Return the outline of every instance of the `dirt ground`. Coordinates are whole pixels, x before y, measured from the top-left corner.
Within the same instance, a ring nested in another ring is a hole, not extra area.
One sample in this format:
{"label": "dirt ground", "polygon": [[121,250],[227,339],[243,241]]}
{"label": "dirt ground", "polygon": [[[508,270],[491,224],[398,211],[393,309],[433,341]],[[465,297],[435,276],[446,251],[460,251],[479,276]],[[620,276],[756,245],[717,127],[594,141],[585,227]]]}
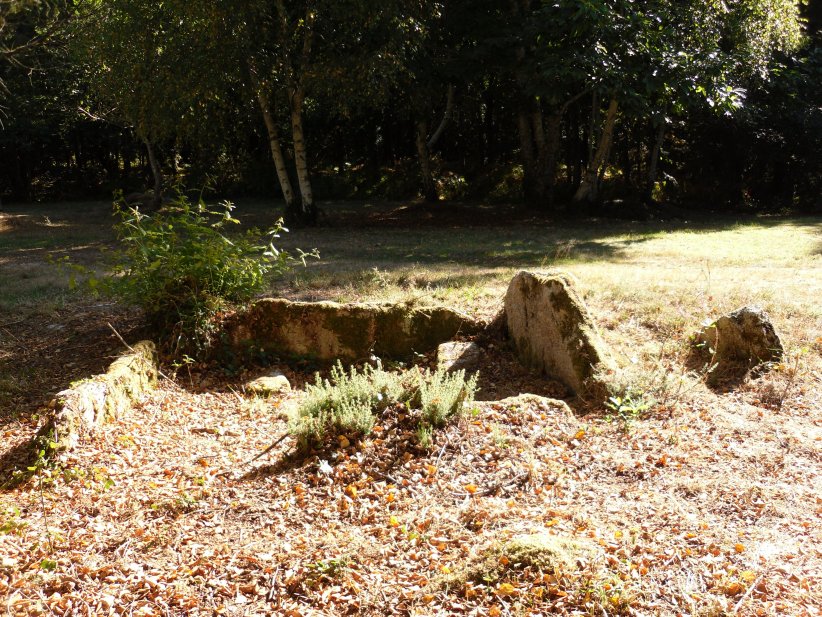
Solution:
{"label": "dirt ground", "polygon": [[[110,303],[71,297],[47,309],[30,304],[0,317],[0,371],[5,389],[0,455],[0,602],[8,615],[705,615],[818,615],[822,606],[822,498],[819,490],[822,465],[822,344],[813,312],[779,315],[791,341],[807,341],[771,372],[727,390],[712,391],[685,369],[682,347],[659,357],[652,370],[671,377],[671,385],[650,412],[636,419],[578,405],[570,415],[538,398],[499,401],[526,391],[553,398],[566,395],[558,385],[520,369],[502,340],[484,344],[478,403],[458,421],[435,434],[431,448],[423,449],[414,436],[413,410],[387,408],[368,437],[336,436],[318,450],[299,455],[288,437],[261,458],[255,458],[287,431],[286,419],[314,367],[280,365],[295,389],[289,395],[262,400],[243,395],[242,384],[263,366],[230,375],[216,366],[166,366],[158,389],[55,467],[38,467],[27,446],[56,391],[104,368],[123,347],[113,329],[131,342],[142,336],[138,315]],[[655,341],[684,336],[667,308],[657,319],[623,297],[593,292],[589,298],[610,342],[643,334]],[[564,540],[568,554],[551,559],[523,559],[510,542],[532,534]],[[0,233],[0,263],[6,275],[25,262],[22,251],[48,251],[14,244]],[[13,469],[36,468],[23,483]]]}

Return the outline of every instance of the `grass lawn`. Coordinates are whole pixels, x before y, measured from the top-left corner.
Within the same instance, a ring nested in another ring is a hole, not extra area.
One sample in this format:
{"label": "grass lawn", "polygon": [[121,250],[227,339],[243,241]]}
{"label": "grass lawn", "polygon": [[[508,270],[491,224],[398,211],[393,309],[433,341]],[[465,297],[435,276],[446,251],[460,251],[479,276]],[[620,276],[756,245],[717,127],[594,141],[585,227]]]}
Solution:
{"label": "grass lawn", "polygon": [[[391,300],[446,304],[490,320],[500,309],[509,278],[519,270],[559,268],[575,274],[583,298],[634,387],[657,400],[640,418],[611,418],[603,408],[565,416],[535,400],[501,403],[486,395],[467,416],[434,434],[431,449],[420,448],[395,412],[379,417],[372,433],[361,440],[342,438],[307,456],[295,456],[288,439],[261,460],[248,462],[285,431],[284,411],[299,400],[299,392],[262,401],[238,394],[245,375],[224,375],[202,366],[169,368],[157,391],[55,468],[41,471],[24,484],[0,491],[0,597],[8,614],[227,615],[533,615],[818,615],[822,604],[822,513],[819,490],[822,455],[822,219],[757,218],[640,223],[598,221],[556,223],[501,207],[324,203],[326,226],[284,234],[284,248],[318,249],[321,257],[271,283],[272,292],[294,299]],[[113,245],[108,204],[88,203],[4,207],[0,221],[0,481],[9,479],[53,394],[77,379],[101,370],[120,346],[112,327],[130,340],[139,335],[139,315],[113,303],[65,292],[64,279],[45,258],[67,256],[90,267],[101,264],[101,248]],[[729,391],[712,391],[685,366],[688,338],[702,322],[746,304],[759,304],[770,314],[788,352],[782,365]],[[514,395],[540,378],[486,362],[480,384],[489,393],[500,379]],[[244,224],[263,226],[272,219],[268,204],[247,201],[236,210]],[[312,377],[295,367],[282,367],[296,387]]]}

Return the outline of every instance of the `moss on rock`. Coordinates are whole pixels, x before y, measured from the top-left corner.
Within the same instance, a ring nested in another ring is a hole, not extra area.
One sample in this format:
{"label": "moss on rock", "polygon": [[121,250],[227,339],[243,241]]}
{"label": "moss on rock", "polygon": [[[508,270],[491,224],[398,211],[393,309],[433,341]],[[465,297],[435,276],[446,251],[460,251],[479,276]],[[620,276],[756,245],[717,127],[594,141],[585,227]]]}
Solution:
{"label": "moss on rock", "polygon": [[411,356],[415,352],[424,352],[434,349],[440,343],[450,340],[458,333],[472,334],[480,331],[481,325],[463,314],[444,307],[418,308],[400,304],[341,304],[330,302],[293,302],[283,299],[262,299],[234,317],[225,325],[221,352],[241,356],[253,350],[257,353],[275,354],[284,357],[302,356],[324,361],[344,360],[353,361],[367,358],[373,353],[381,357],[402,359]]}
{"label": "moss on rock", "polygon": [[42,431],[53,435],[54,451],[73,450],[85,434],[91,434],[104,423],[115,419],[128,409],[133,401],[156,384],[158,374],[156,349],[153,342],[143,341],[134,346],[129,353],[121,356],[111,364],[107,372],[73,384],[71,388],[58,393],[54,416]]}
{"label": "moss on rock", "polygon": [[545,573],[570,573],[578,570],[594,556],[594,550],[591,545],[581,540],[543,533],[514,536],[506,541],[494,542],[466,560],[461,566],[457,566],[452,573],[443,577],[434,584],[438,587],[461,587],[468,583],[495,583],[506,578],[509,572],[524,570],[528,568]]}
{"label": "moss on rock", "polygon": [[602,391],[601,376],[613,367],[611,356],[602,340],[586,307],[575,291],[572,277],[566,273],[537,273],[522,271],[512,279],[505,297],[505,312],[508,330],[520,359],[524,365],[544,373],[563,382],[576,394],[582,396],[598,395]]}

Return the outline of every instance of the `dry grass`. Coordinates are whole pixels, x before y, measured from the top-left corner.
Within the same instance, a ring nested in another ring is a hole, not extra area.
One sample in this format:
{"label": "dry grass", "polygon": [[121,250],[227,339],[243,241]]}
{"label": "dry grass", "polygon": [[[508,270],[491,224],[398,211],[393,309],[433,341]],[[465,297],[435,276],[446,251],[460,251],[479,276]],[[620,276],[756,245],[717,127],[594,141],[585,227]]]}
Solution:
{"label": "dry grass", "polygon": [[[321,249],[322,260],[280,282],[291,297],[349,300],[407,299],[444,302],[485,317],[495,314],[511,274],[522,268],[561,267],[573,273],[601,329],[638,385],[655,393],[659,402],[650,413],[629,423],[607,421],[600,412],[579,418],[560,416],[535,402],[513,406],[484,402],[459,423],[435,434],[431,450],[420,450],[403,414],[387,410],[368,439],[335,441],[307,459],[290,457],[288,441],[254,464],[246,464],[286,429],[282,412],[298,394],[246,403],[235,394],[246,375],[222,376],[185,366],[176,385],[171,381],[57,469],[44,471],[26,485],[0,494],[0,593],[9,614],[280,615],[388,614],[411,615],[819,615],[822,564],[819,485],[822,468],[822,246],[819,219],[683,225],[593,223],[585,227],[519,221],[511,226],[439,227],[420,224],[300,231],[289,235],[287,245]],[[724,393],[708,390],[684,365],[688,335],[704,320],[747,303],[761,304],[770,314],[789,351],[784,362],[767,374]],[[544,566],[547,561],[498,550],[531,533],[590,547],[574,566]],[[12,391],[23,386],[17,366],[22,343],[0,339],[7,358],[0,371]],[[0,258],[21,260],[25,249],[0,230]],[[34,423],[4,424],[6,444],[20,444]],[[311,376],[285,369],[295,387]],[[505,361],[488,352],[486,373]],[[264,211],[251,209],[247,218],[265,219]],[[499,554],[483,574],[476,566]]]}

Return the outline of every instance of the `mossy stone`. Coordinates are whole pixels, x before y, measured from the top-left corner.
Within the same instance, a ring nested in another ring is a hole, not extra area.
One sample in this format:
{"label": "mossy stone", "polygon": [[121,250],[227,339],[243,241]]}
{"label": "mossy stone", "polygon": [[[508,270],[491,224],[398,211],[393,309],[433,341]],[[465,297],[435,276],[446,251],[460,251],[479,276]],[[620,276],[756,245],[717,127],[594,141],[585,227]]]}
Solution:
{"label": "mossy stone", "polygon": [[463,314],[443,307],[413,307],[402,304],[341,304],[330,302],[293,302],[283,299],[262,299],[226,323],[223,340],[229,354],[242,354],[244,350],[251,349],[284,357],[302,356],[328,362],[337,360],[352,361],[367,359],[371,354],[392,359],[406,359],[416,352],[422,353],[434,349],[438,344],[451,339],[458,333],[476,333],[482,326]]}
{"label": "mossy stone", "polygon": [[579,396],[599,395],[604,389],[601,376],[614,368],[612,357],[598,333],[592,317],[574,288],[573,278],[567,273],[538,273],[522,271],[512,279],[505,297],[505,312],[508,330],[520,360],[526,366],[561,381]]}

